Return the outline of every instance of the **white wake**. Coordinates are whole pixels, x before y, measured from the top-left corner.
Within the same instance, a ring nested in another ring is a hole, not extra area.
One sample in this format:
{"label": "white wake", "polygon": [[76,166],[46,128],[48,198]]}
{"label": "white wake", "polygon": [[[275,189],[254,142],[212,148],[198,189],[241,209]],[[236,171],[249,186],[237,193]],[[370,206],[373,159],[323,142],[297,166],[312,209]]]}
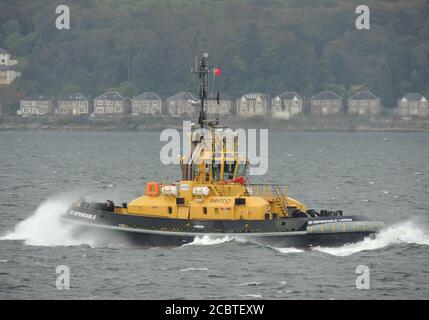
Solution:
{"label": "white wake", "polygon": [[278,248],[272,247],[282,253],[299,253],[304,252],[304,250],[292,247],[280,248]]}
{"label": "white wake", "polygon": [[201,236],[196,236],[192,242],[182,245],[185,246],[198,245],[203,246],[216,245],[235,240],[236,239],[232,236],[226,236],[220,237],[205,235]]}
{"label": "white wake", "polygon": [[408,244],[429,245],[429,235],[422,229],[416,226],[413,222],[407,221],[407,222],[396,224],[386,228],[381,231],[373,238],[367,237],[363,241],[355,243],[347,244],[341,247],[336,248],[332,247],[315,247],[311,249],[337,256],[347,256],[358,252],[372,250],[378,250],[392,245],[403,244]]}
{"label": "white wake", "polygon": [[0,238],[0,240],[22,240],[26,245],[41,246],[72,246],[84,244],[93,246],[95,242],[91,239],[73,238],[73,227],[65,224],[60,221],[61,217],[67,210],[73,200],[63,196],[53,196],[40,205],[34,213],[29,217],[16,225],[13,231]]}

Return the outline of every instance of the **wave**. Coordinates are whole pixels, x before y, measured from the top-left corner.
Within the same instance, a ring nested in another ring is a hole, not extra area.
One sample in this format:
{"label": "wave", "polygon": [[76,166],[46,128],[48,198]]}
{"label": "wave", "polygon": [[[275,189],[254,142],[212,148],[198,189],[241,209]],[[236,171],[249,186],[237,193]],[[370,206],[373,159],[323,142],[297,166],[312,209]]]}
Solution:
{"label": "wave", "polygon": [[288,247],[282,248],[272,247],[276,250],[282,253],[299,253],[304,252],[304,250],[292,247]]}
{"label": "wave", "polygon": [[61,223],[61,217],[67,210],[73,200],[66,196],[59,196],[57,195],[50,198],[40,205],[32,215],[15,226],[14,230],[1,237],[0,240],[22,240],[26,245],[41,246],[73,246],[85,244],[91,246],[95,244],[94,239],[86,238],[77,238],[73,236],[74,231],[74,227]]}
{"label": "wave", "polygon": [[252,282],[243,283],[236,285],[239,286],[258,286],[262,283],[260,282],[254,281]]}
{"label": "wave", "polygon": [[205,267],[192,267],[190,268],[183,269],[179,270],[182,272],[193,271],[206,271],[209,269]]}
{"label": "wave", "polygon": [[234,241],[232,240],[237,240],[235,237],[231,236],[215,237],[217,236],[202,235],[204,236],[196,236],[192,242],[182,245],[184,246],[199,245],[203,246],[210,245],[214,245],[221,244],[227,242]]}
{"label": "wave", "polygon": [[347,244],[341,247],[336,248],[332,247],[315,247],[311,250],[318,251],[337,256],[346,256],[363,251],[378,250],[392,245],[403,244],[408,244],[429,245],[429,235],[425,233],[425,231],[418,227],[411,221],[407,221],[407,222],[396,224],[386,228],[377,233],[374,238],[368,237],[361,241],[356,243]]}
{"label": "wave", "polygon": [[262,295],[258,293],[259,294],[242,294],[238,295],[241,297],[256,298],[262,298]]}

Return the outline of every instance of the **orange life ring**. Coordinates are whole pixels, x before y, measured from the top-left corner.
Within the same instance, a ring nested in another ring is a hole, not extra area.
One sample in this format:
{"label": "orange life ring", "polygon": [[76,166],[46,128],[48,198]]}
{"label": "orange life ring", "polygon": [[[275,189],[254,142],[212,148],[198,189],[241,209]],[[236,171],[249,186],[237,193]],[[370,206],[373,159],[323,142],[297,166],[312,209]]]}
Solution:
{"label": "orange life ring", "polygon": [[159,194],[159,183],[157,182],[148,182],[146,185],[146,194],[149,196],[158,196]]}

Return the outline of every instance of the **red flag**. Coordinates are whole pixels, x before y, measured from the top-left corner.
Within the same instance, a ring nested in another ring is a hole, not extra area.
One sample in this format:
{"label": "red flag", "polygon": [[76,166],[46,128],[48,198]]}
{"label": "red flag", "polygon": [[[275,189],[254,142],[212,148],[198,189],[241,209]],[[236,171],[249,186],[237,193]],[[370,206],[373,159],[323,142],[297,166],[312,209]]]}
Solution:
{"label": "red flag", "polygon": [[227,184],[232,183],[239,183],[243,185],[245,184],[245,178],[242,176],[238,176],[240,177],[236,177],[235,179],[228,180],[224,182]]}
{"label": "red flag", "polygon": [[215,76],[219,76],[222,75],[222,69],[217,67],[218,68],[214,68],[214,74]]}

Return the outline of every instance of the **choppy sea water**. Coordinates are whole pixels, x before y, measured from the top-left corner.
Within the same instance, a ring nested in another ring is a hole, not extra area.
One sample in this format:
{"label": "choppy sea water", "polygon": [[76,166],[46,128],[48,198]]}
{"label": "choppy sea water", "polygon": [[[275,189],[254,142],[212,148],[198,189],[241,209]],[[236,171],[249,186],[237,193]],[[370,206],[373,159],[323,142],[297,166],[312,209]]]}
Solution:
{"label": "choppy sea water", "polygon": [[[146,180],[179,179],[179,167],[161,165],[158,155],[162,146],[158,133],[84,133],[0,132],[0,299],[124,299],[322,299],[429,299],[429,133],[288,133],[271,131],[269,141],[269,171],[266,176],[252,179],[261,182],[285,183],[289,185],[289,194],[316,209],[342,209],[346,213],[365,214],[386,222],[389,226],[374,238],[337,248],[315,248],[305,251],[294,248],[276,248],[231,238],[196,238],[192,244],[176,248],[138,248],[116,241],[111,243],[94,235],[76,238],[73,231],[60,224],[59,217],[71,202],[81,195],[95,200],[129,201],[143,192]],[[70,267],[70,290],[58,290],[55,285],[59,264]],[[357,265],[369,266],[370,273],[370,290],[356,289]]]}

